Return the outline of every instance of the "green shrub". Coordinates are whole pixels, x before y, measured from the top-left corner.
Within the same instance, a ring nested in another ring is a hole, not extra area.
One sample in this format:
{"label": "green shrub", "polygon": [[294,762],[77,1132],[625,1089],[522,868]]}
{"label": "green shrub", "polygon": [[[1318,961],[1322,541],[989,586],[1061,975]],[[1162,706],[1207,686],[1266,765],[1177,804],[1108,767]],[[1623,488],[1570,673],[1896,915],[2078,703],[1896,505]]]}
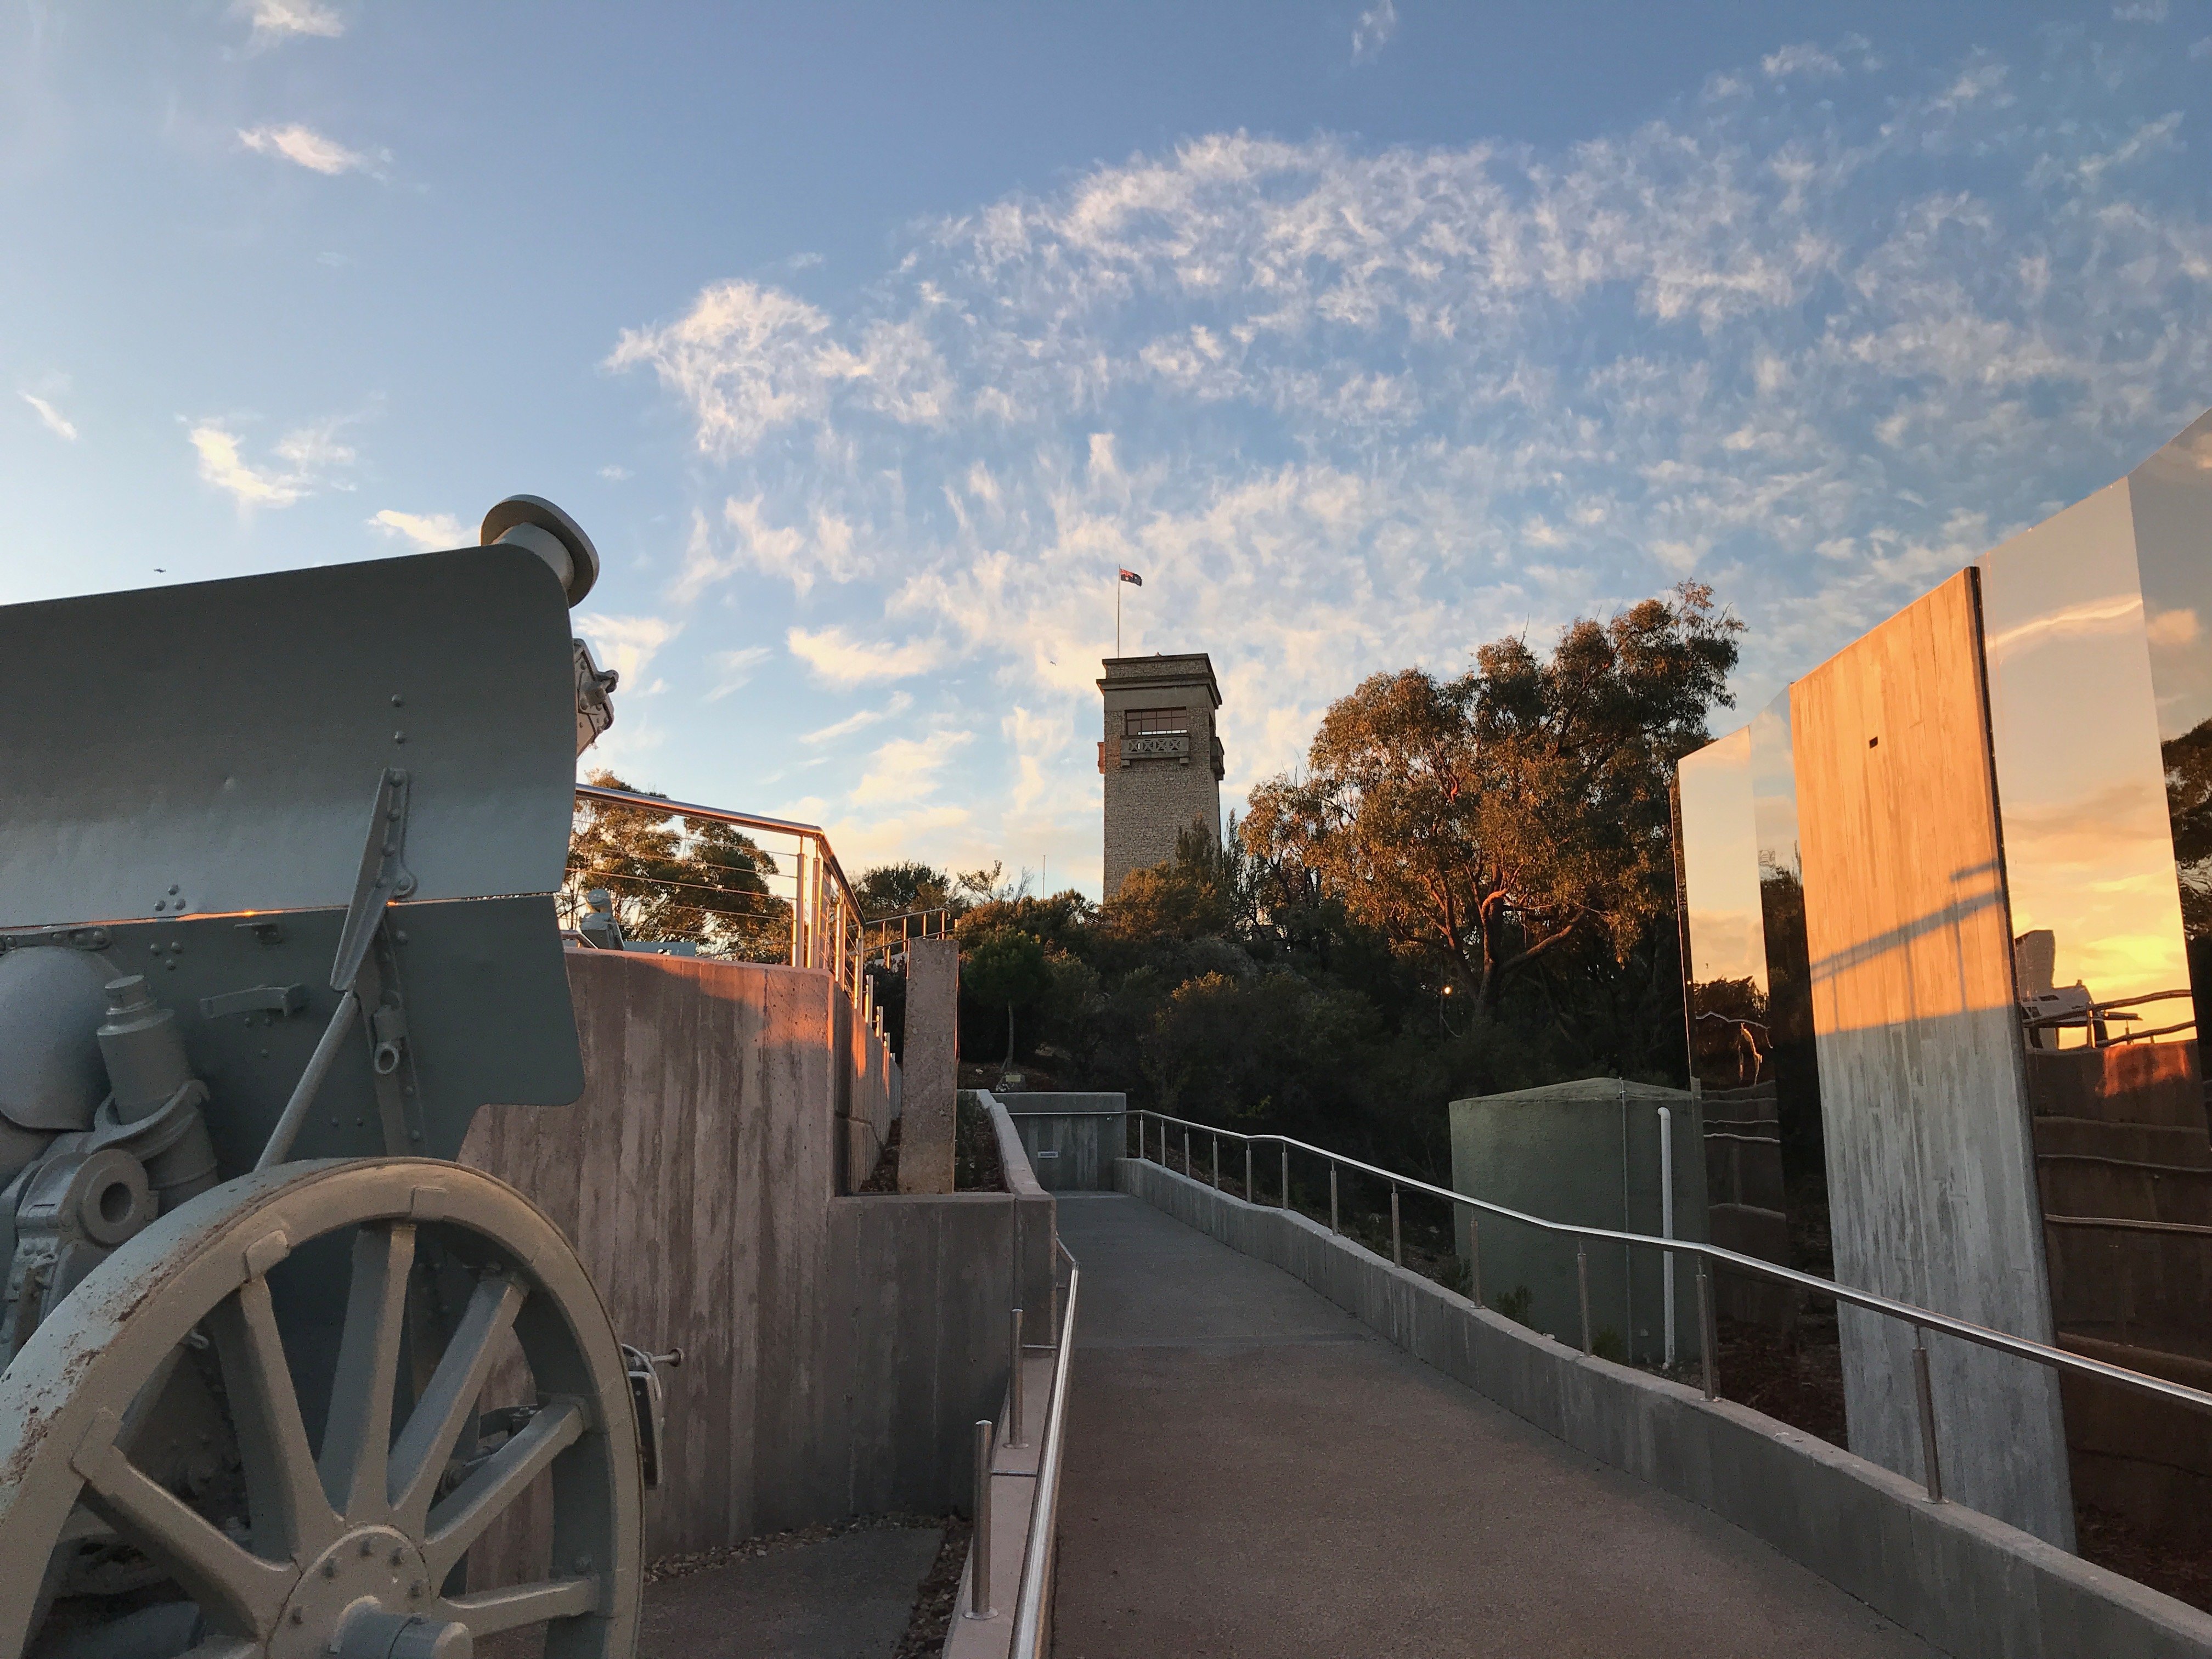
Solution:
{"label": "green shrub", "polygon": [[1492,1301],[1494,1310],[1510,1321],[1533,1328],[1529,1318],[1533,1300],[1533,1292],[1527,1285],[1522,1285],[1495,1297]]}

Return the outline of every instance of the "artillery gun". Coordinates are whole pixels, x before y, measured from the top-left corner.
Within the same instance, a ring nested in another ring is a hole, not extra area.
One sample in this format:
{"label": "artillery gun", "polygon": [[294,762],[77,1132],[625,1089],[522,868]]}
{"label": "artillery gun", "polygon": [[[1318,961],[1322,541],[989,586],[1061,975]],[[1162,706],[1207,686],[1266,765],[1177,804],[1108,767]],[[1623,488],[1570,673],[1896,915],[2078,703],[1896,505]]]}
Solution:
{"label": "artillery gun", "polygon": [[[167,1656],[461,1659],[495,1632],[558,1659],[626,1659],[635,1644],[643,1449],[633,1399],[658,1399],[649,1370],[634,1379],[590,1279],[562,1233],[519,1192],[454,1161],[479,1104],[573,1103],[583,1083],[556,906],[571,819],[574,757],[611,720],[611,688],[567,623],[599,569],[589,538],[550,502],[514,496],[491,510],[477,548],[0,609],[0,650],[17,689],[0,732],[0,1659],[167,1659]],[[537,1554],[519,1576],[488,1569],[498,1559]]]}

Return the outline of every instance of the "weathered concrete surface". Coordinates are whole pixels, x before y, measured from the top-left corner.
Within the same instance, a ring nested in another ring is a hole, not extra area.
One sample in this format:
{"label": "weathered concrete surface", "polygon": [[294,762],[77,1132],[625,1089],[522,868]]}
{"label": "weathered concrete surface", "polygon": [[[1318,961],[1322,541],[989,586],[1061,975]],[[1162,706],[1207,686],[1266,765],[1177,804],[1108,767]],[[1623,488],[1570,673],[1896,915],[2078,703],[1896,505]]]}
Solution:
{"label": "weathered concrete surface", "polygon": [[1120,1656],[1541,1655],[1925,1656],[1932,1650],[1738,1528],[1571,1448],[1404,1354],[1283,1272],[1220,1245],[1131,1197],[1070,1195],[1061,1201],[1061,1231],[1084,1270],[1072,1397],[1054,1651],[1095,1659]]}
{"label": "weathered concrete surface", "polygon": [[943,1541],[939,1528],[879,1528],[848,1533],[807,1544],[774,1548],[760,1556],[662,1582],[645,1590],[637,1659],[890,1659],[907,1628],[920,1585]]}
{"label": "weathered concrete surface", "polygon": [[902,1194],[945,1194],[954,1190],[954,1143],[957,1073],[958,945],[952,938],[931,938],[909,941],[902,1056],[902,1120],[899,1184]]}
{"label": "weathered concrete surface", "polygon": [[1037,1179],[1047,1190],[1112,1190],[1114,1162],[1125,1154],[1127,1139],[1126,1096],[1121,1093],[1023,1092],[994,1095],[1012,1118]]}
{"label": "weathered concrete surface", "polygon": [[[2047,1344],[2055,1334],[2038,1195],[1982,668],[1980,626],[1971,569],[1945,583],[1794,684],[1790,697],[1810,969],[1836,1276],[1839,1281]],[[2058,1382],[2052,1371],[1937,1334],[1928,1340],[1938,1421],[1959,1426],[1941,1452],[1945,1488],[1961,1501],[2067,1548],[2075,1537]],[[1908,1477],[1922,1476],[1911,1329],[1848,1307],[1839,1310],[1850,1443],[1855,1451]]]}
{"label": "weathered concrete surface", "polygon": [[[1150,1163],[1125,1159],[1117,1170],[1125,1189],[1237,1250],[1280,1267],[1408,1353],[1604,1465],[1713,1512],[1960,1659],[2054,1659],[2075,1654],[2212,1659],[2212,1617],[2084,1561],[2027,1533],[1954,1504],[1929,1504],[1916,1483],[1743,1407],[1579,1353],[1500,1317],[1289,1211],[1251,1206]],[[1061,1226],[1080,1260],[1081,1199],[1063,1200]],[[1300,1429],[1318,1440],[1340,1432],[1340,1414],[1325,1413]],[[1243,1298],[1220,1289],[1202,1293],[1224,1307]]]}
{"label": "weathered concrete surface", "polygon": [[[1658,1109],[1669,1111],[1674,1237],[1701,1241],[1708,1237],[1702,1127],[1698,1103],[1689,1092],[1610,1078],[1593,1078],[1449,1103],[1452,1182],[1455,1190],[1547,1219],[1657,1236],[1663,1227]],[[1469,1225],[1479,1224],[1483,1290],[1489,1301],[1523,1285],[1531,1291],[1530,1324],[1577,1346],[1582,1340],[1575,1239],[1455,1206],[1455,1249],[1463,1261],[1470,1258]],[[1598,1241],[1587,1247],[1592,1335],[1611,1331],[1627,1356],[1641,1362],[1663,1360],[1667,1351],[1663,1263],[1658,1252]],[[1674,1310],[1677,1352],[1693,1352],[1698,1341],[1692,1262],[1677,1255]]]}
{"label": "weathered concrete surface", "polygon": [[[845,1135],[839,1103],[875,1085],[852,1066],[855,1023],[840,1026],[842,991],[820,970],[584,951],[568,957],[587,1091],[574,1108],[489,1107],[478,1115],[461,1159],[512,1182],[547,1211],[576,1245],[623,1340],[658,1351],[682,1346],[684,1365],[668,1373],[669,1482],[647,1498],[647,1556],[695,1551],[859,1512],[945,1513],[968,1501],[965,1425],[994,1411],[1006,1382],[1007,1310],[1049,1261],[1051,1200],[1030,1183],[1024,1194],[837,1196]],[[504,1573],[542,1547],[543,1512],[530,1508],[483,1547]],[[1010,1125],[1003,1138],[1011,1174],[1026,1176]]]}

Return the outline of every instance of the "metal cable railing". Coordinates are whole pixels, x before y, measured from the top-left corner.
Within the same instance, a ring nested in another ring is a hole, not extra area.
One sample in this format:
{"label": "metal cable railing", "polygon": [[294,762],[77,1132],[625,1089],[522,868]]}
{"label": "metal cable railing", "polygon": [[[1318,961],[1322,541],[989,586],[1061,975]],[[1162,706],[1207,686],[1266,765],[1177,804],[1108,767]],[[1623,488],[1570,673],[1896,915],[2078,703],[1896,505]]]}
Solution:
{"label": "metal cable railing", "polygon": [[[1797,1287],[1907,1323],[1914,1330],[1914,1377],[1927,1490],[1931,1499],[1941,1501],[1942,1492],[1926,1337],[1930,1330],[2074,1375],[2096,1379],[2210,1413],[2212,1394],[2010,1334],[1705,1243],[1558,1222],[1520,1212],[1278,1134],[1247,1134],[1140,1109],[1130,1115],[1137,1126],[1139,1158],[1149,1159],[1146,1124],[1159,1124],[1159,1164],[1171,1171],[1167,1138],[1170,1124],[1183,1130],[1184,1173],[1193,1175],[1189,1148],[1192,1133],[1212,1138],[1213,1185],[1219,1186],[1221,1139],[1244,1144],[1246,1199],[1257,1203],[1251,1152],[1255,1146],[1271,1142],[1279,1147],[1281,1207],[1291,1208],[1289,1159],[1293,1149],[1322,1158],[1329,1165],[1331,1231],[1340,1232],[1337,1170],[1355,1170],[1389,1185],[1393,1258],[1403,1266],[1398,1198],[1401,1189],[1423,1194],[1468,1209],[1577,1239],[1583,1352],[1592,1352],[1587,1264],[1587,1242],[1593,1239],[1659,1250],[1670,1283],[1676,1254],[1696,1259],[1703,1389],[1706,1400],[1717,1398],[1715,1316],[1708,1264]],[[1473,1299],[1481,1304],[1478,1226],[1470,1217],[1470,1249]]]}
{"label": "metal cable railing", "polygon": [[[790,916],[789,964],[827,970],[843,985],[856,1006],[871,1014],[873,1004],[865,969],[875,955],[909,939],[947,932],[949,918],[945,909],[917,911],[873,920],[863,918],[860,903],[821,826],[580,783],[574,792],[578,801],[631,809],[659,817],[697,818],[793,841],[792,894],[787,901]],[[696,889],[735,900],[760,896],[740,889],[721,890],[651,878],[624,877],[649,886]],[[748,913],[742,905],[733,914]]]}

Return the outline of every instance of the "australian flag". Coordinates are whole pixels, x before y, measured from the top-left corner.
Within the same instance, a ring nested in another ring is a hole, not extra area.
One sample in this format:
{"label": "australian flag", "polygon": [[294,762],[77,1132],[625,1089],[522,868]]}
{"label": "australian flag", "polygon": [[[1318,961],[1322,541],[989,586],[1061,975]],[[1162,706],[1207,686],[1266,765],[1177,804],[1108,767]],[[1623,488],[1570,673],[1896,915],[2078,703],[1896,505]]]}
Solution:
{"label": "australian flag", "polygon": [[1142,577],[1136,573],[1126,568],[1120,568],[1119,578],[1121,581],[1142,587],[1143,584]]}

